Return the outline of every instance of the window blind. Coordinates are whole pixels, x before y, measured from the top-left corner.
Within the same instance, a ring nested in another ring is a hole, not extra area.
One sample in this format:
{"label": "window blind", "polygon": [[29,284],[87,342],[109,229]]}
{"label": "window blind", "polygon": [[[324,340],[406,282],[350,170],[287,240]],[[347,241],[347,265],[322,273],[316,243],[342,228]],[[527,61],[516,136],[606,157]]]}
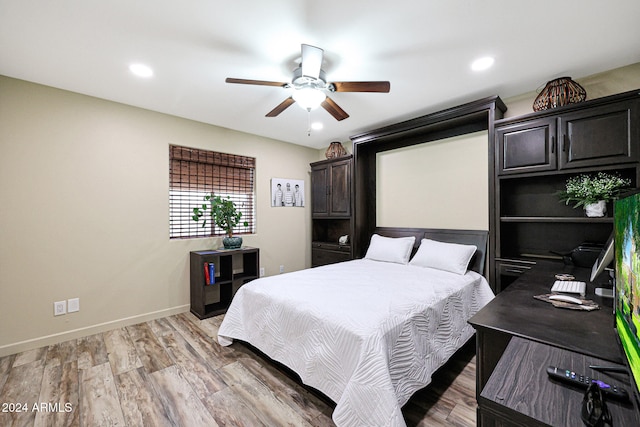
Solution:
{"label": "window blind", "polygon": [[250,224],[247,228],[240,224],[234,228],[233,234],[246,234],[255,232],[254,178],[255,174],[255,158],[186,147],[169,145],[169,178],[170,238],[204,237],[225,234],[223,230],[216,226],[207,215],[207,227],[202,227],[203,220],[196,222],[191,219],[194,207],[200,206],[204,203],[204,196],[210,193],[226,198],[228,197],[236,204],[236,208],[242,213],[242,222],[246,221]]}

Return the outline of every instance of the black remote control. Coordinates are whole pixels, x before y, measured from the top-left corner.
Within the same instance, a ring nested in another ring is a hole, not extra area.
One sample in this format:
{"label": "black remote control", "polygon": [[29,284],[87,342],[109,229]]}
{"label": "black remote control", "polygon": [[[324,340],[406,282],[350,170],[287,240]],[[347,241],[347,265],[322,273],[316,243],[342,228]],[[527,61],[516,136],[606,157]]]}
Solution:
{"label": "black remote control", "polygon": [[627,401],[629,400],[629,396],[626,390],[617,386],[608,384],[600,380],[598,380],[585,376],[577,374],[573,371],[552,366],[547,367],[547,374],[551,377],[586,389],[591,383],[596,383],[604,394],[616,400]]}

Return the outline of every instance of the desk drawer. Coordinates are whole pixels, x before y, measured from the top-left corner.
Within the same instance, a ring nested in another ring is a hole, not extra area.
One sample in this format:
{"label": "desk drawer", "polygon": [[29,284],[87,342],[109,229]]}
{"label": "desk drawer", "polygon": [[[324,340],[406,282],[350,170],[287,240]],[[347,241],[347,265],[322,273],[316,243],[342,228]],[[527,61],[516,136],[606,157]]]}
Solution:
{"label": "desk drawer", "polygon": [[348,252],[312,247],[312,267],[335,263],[340,262],[347,261],[352,259],[350,251]]}
{"label": "desk drawer", "polygon": [[498,274],[505,276],[519,276],[525,273],[530,270],[536,263],[526,261],[512,260],[497,261],[498,269]]}
{"label": "desk drawer", "polygon": [[351,247],[349,244],[341,245],[337,243],[320,242],[312,242],[312,249],[317,249],[328,250],[346,253],[351,253]]}

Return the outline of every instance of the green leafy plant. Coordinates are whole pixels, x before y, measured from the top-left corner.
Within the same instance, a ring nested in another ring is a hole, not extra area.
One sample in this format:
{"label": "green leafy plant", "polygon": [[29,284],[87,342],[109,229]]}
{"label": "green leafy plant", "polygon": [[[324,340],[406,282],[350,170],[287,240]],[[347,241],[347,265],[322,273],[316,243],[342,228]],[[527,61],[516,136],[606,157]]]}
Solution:
{"label": "green leafy plant", "polygon": [[599,172],[595,175],[583,174],[568,179],[566,183],[566,189],[555,194],[567,204],[574,203],[574,208],[591,204],[602,200],[606,202],[615,199],[624,188],[630,187],[631,183],[630,179],[623,178],[616,174],[610,174],[603,172]]}
{"label": "green leafy plant", "polygon": [[[193,208],[193,213],[192,220],[198,222],[203,219],[202,227],[206,227],[207,219],[205,215],[208,210],[208,216],[210,216],[215,225],[224,230],[228,237],[233,237],[233,228],[241,223],[242,213],[236,207],[235,203],[228,197],[225,199],[212,193],[204,196],[204,201],[209,203],[204,203],[199,207]],[[244,227],[248,227],[248,221],[243,222]]]}

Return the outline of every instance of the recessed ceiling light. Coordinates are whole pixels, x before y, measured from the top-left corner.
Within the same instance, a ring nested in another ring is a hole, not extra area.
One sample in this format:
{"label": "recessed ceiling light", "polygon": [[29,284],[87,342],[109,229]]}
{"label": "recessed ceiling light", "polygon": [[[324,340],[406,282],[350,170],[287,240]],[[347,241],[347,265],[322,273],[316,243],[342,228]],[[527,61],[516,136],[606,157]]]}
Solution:
{"label": "recessed ceiling light", "polygon": [[148,78],[153,76],[153,70],[149,67],[143,64],[137,63],[133,64],[132,63],[129,67],[130,71],[137,76],[141,77]]}
{"label": "recessed ceiling light", "polygon": [[314,122],[313,124],[312,122],[311,128],[314,130],[319,130],[323,129],[323,123],[319,122]]}
{"label": "recessed ceiling light", "polygon": [[471,64],[471,69],[475,71],[482,71],[487,69],[491,67],[492,66],[494,62],[494,58],[492,57],[486,56],[488,57],[483,57],[476,60]]}

